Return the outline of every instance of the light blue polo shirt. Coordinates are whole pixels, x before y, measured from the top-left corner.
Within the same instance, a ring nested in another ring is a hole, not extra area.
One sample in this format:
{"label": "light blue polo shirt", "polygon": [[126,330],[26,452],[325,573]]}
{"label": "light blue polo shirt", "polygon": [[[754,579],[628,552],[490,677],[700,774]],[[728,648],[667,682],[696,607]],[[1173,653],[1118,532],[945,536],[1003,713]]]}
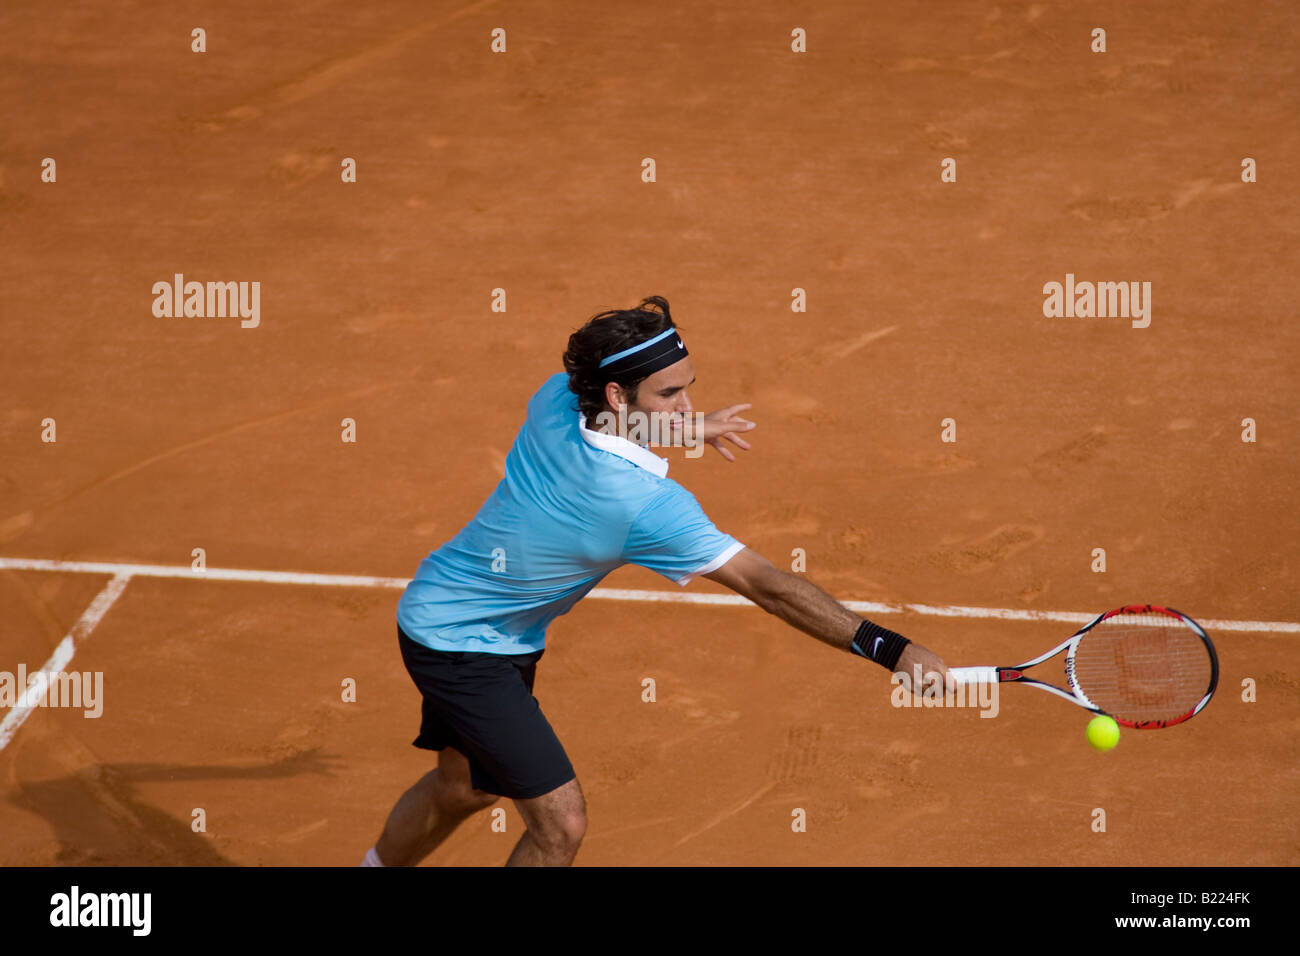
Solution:
{"label": "light blue polo shirt", "polygon": [[744,545],[715,528],[692,495],[667,476],[668,461],[623,438],[586,429],[565,372],[552,376],[529,401],[525,422],[505,462],[505,476],[469,525],[423,560],[399,602],[396,619],[410,638],[434,649],[520,655],[542,649],[549,622],[568,611],[609,573],[627,562],[642,565],[682,585],[727,563]]}

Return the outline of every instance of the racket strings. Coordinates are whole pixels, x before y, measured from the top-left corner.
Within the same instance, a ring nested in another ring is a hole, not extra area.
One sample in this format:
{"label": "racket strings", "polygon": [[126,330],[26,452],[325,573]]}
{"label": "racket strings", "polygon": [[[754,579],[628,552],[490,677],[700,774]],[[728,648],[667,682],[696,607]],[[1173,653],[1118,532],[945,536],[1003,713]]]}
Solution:
{"label": "racket strings", "polygon": [[1101,622],[1081,639],[1074,656],[1074,677],[1079,690],[1103,711],[1135,722],[1171,720],[1190,712],[1204,697],[1210,688],[1212,669],[1211,654],[1198,634],[1179,620],[1159,613],[1121,614]]}

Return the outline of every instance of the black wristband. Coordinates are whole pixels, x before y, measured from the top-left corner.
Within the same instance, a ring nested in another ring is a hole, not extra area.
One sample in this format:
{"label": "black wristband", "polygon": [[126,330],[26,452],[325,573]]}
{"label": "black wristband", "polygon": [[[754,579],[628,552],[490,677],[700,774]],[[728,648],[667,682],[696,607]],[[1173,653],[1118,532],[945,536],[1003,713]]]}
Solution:
{"label": "black wristband", "polygon": [[883,666],[892,672],[905,648],[911,641],[903,636],[864,619],[859,626],[849,650]]}

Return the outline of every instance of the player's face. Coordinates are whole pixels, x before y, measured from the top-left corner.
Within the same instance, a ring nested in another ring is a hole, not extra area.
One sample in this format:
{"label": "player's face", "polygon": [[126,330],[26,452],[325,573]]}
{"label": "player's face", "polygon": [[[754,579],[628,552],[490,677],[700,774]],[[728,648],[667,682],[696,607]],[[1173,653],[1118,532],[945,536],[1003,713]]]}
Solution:
{"label": "player's face", "polygon": [[647,413],[669,413],[673,420],[679,420],[693,411],[693,405],[689,397],[689,387],[694,384],[695,376],[691,359],[687,357],[676,363],[653,374],[642,381],[637,391],[636,401],[629,404],[629,411],[637,410]]}

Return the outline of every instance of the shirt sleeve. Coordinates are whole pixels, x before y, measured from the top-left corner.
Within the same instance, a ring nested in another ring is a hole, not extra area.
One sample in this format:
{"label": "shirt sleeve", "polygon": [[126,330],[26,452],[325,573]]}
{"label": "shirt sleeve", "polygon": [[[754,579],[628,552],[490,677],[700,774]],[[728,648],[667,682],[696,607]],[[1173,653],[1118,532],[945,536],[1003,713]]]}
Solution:
{"label": "shirt sleeve", "polygon": [[745,546],[739,541],[719,531],[703,512],[695,498],[677,483],[669,480],[664,487],[641,511],[633,521],[624,547],[623,560],[648,568],[684,586],[692,579],[721,567]]}

